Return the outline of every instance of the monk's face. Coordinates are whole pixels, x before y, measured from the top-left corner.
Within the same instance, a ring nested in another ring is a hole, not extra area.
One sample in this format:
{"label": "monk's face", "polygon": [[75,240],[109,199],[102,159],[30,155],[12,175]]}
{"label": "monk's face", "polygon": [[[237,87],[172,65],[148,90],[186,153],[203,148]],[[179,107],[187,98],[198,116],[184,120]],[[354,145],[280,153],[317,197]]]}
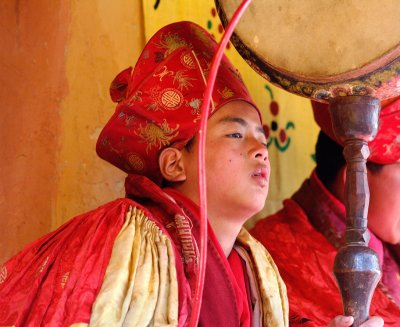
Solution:
{"label": "monk's face", "polygon": [[370,198],[369,214],[368,215],[369,219],[368,223],[371,230],[384,241],[394,244],[400,243],[400,163],[391,164],[383,166],[382,170],[374,173],[368,171],[368,179],[371,197]]}
{"label": "monk's face", "polygon": [[[266,138],[262,128],[258,113],[249,103],[242,101],[233,101],[226,104],[214,113],[208,121],[205,158],[208,201],[208,213],[215,216],[221,215],[241,219],[246,219],[258,212],[263,208],[268,193],[269,183],[270,167],[266,145]],[[197,161],[198,139],[197,137],[194,146],[185,156],[187,175],[186,188],[185,193],[190,192],[193,198],[197,198]]]}

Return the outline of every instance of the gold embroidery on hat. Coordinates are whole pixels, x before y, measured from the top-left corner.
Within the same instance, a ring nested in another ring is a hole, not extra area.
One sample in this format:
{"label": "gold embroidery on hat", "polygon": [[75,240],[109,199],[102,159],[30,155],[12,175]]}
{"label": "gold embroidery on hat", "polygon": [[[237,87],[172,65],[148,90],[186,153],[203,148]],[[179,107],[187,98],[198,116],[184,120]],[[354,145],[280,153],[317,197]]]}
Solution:
{"label": "gold embroidery on hat", "polygon": [[139,155],[135,153],[132,153],[128,155],[128,160],[130,167],[136,171],[137,172],[142,172],[144,169],[145,165],[143,160]]}
{"label": "gold embroidery on hat", "polygon": [[146,105],[146,109],[148,110],[155,111],[161,110],[159,111],[163,112],[162,108],[160,108],[159,104],[160,92],[161,88],[158,85],[150,89],[149,94],[153,102],[150,103]]}
{"label": "gold embroidery on hat", "polygon": [[[118,156],[120,157],[122,154],[122,149],[115,148],[112,143],[109,137],[107,135],[103,137],[100,142],[102,146],[108,148],[108,151],[114,153]],[[121,141],[123,141],[123,138],[121,138]]]}
{"label": "gold embroidery on hat", "polygon": [[228,68],[231,73],[235,78],[241,82],[241,84],[244,84],[244,82],[239,71],[237,69],[230,67]]}
{"label": "gold embroidery on hat", "polygon": [[120,119],[124,119],[125,121],[125,125],[128,126],[132,125],[133,122],[136,117],[134,116],[136,115],[129,115],[121,111],[118,115],[119,120]]}
{"label": "gold embroidery on hat", "polygon": [[189,69],[193,69],[195,68],[195,64],[193,59],[190,55],[190,53],[184,52],[186,53],[182,53],[180,58],[182,65]]}
{"label": "gold embroidery on hat", "polygon": [[146,104],[146,109],[153,111],[157,111],[159,110],[163,112],[163,111],[159,106],[157,103],[151,103],[147,105]]}
{"label": "gold embroidery on hat", "polygon": [[165,118],[160,126],[153,123],[148,123],[143,127],[140,123],[139,130],[134,133],[143,139],[143,140],[147,145],[146,150],[146,154],[153,146],[159,149],[165,146],[169,145],[171,140],[176,137],[179,133],[178,129],[179,125],[178,123],[174,129],[172,129],[167,122]]}
{"label": "gold embroidery on hat", "polygon": [[186,46],[191,48],[191,45],[185,40],[178,36],[178,34],[173,34],[169,33],[165,35],[161,35],[160,42],[155,44],[160,48],[166,50],[164,54],[165,58],[166,57],[172,53],[172,52],[181,47]]}
{"label": "gold embroidery on hat", "polygon": [[160,96],[160,100],[161,104],[165,109],[170,110],[174,110],[178,109],[181,105],[183,100],[183,96],[181,92],[179,90],[171,88],[166,88],[161,92]]}
{"label": "gold embroidery on hat", "polygon": [[200,111],[202,100],[203,99],[193,98],[190,101],[186,100],[186,107],[188,107],[192,108],[191,113],[192,115],[196,115],[196,116],[193,120],[193,122],[195,122],[199,120],[201,118]]}
{"label": "gold embroidery on hat", "polygon": [[139,90],[137,91],[132,95],[128,101],[128,105],[131,105],[133,101],[134,102],[142,102],[142,97],[141,99],[142,91]]}
{"label": "gold embroidery on hat", "polygon": [[173,82],[175,85],[175,82],[178,82],[178,86],[179,90],[183,90],[184,87],[186,90],[190,87],[193,87],[193,84],[188,81],[195,80],[197,80],[196,79],[189,76],[184,73],[186,72],[182,70],[178,70],[180,71],[177,71],[174,77]]}
{"label": "gold embroidery on hat", "polygon": [[228,99],[234,96],[234,92],[232,90],[225,86],[225,87],[222,91],[222,93],[219,89],[218,92],[224,99]]}
{"label": "gold embroidery on hat", "polygon": [[[211,62],[209,61],[203,61],[203,66],[199,66],[201,67],[203,75],[204,75],[205,79],[206,80],[207,80],[211,69]],[[200,61],[199,64],[200,65]]]}
{"label": "gold embroidery on hat", "polygon": [[[205,46],[208,48],[211,48],[212,44],[210,41],[210,37],[207,33],[200,29],[194,26],[192,30],[195,35],[195,38],[200,40],[203,44]],[[211,53],[214,51],[210,51]]]}
{"label": "gold embroidery on hat", "polygon": [[5,267],[4,265],[0,267],[0,284],[4,283],[5,279],[6,280],[8,272],[7,271],[6,265]]}
{"label": "gold embroidery on hat", "polygon": [[[199,70],[203,79],[204,85],[207,86],[207,82],[205,73],[206,73],[202,68],[198,59],[194,51],[192,51],[192,53],[194,57],[197,64]],[[213,99],[211,97],[211,102],[212,110],[211,109],[212,113],[215,109],[215,104]],[[209,68],[209,65],[208,66]]]}
{"label": "gold embroidery on hat", "polygon": [[174,74],[174,72],[173,71],[169,71],[167,67],[168,66],[164,66],[159,69],[163,71],[159,72],[155,72],[153,75],[153,77],[159,77],[159,81],[161,82],[164,76],[173,76]]}

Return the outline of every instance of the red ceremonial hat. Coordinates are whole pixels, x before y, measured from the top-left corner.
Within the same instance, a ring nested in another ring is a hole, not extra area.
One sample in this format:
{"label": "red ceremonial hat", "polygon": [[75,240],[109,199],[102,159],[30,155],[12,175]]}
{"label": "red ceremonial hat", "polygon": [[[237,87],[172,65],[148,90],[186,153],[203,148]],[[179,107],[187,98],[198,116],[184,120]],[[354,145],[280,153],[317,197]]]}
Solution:
{"label": "red ceremonial hat", "polygon": [[[164,148],[170,146],[181,148],[198,133],[201,115],[200,111],[212,58],[217,48],[217,44],[208,32],[201,27],[191,22],[178,22],[166,26],[157,32],[146,45],[133,71],[129,68],[120,73],[111,84],[110,92],[113,101],[118,102],[115,112],[100,134],[96,148],[99,156],[126,172],[145,175],[157,183],[162,182],[158,162],[159,153]],[[235,100],[242,100],[251,104],[258,110],[251,98],[238,72],[224,55],[220,66],[212,96],[210,115],[226,103]]]}
{"label": "red ceremonial hat", "polygon": [[[391,164],[400,162],[400,99],[398,99],[382,108],[380,114],[378,131],[376,137],[369,143],[370,155],[367,161],[369,161],[381,164]],[[315,120],[320,127],[322,131],[335,141],[339,143],[334,134],[330,114],[328,108],[328,104],[312,101],[312,106]]]}

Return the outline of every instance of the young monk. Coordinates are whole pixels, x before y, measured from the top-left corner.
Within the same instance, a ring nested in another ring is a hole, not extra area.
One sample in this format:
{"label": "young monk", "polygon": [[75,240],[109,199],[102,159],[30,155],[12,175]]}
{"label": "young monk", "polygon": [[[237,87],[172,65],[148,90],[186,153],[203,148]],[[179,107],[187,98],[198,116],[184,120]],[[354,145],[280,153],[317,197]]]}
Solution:
{"label": "young monk", "polygon": [[[3,266],[0,288],[0,325],[33,326],[186,326],[190,318],[196,279],[199,269],[199,215],[197,181],[197,156],[200,109],[211,59],[216,49],[216,44],[207,32],[193,23],[183,22],[166,26],[155,34],[145,47],[133,72],[129,69],[118,75],[111,87],[112,98],[118,102],[117,109],[98,138],[97,151],[100,156],[128,173],[126,181],[126,198],[116,200],[90,212],[77,217],[50,234],[30,245]],[[242,228],[244,222],[263,207],[268,191],[270,170],[260,114],[234,67],[224,57],[213,93],[212,109],[207,128],[206,153],[209,235],[205,284],[199,326],[288,326],[288,309],[285,287],[271,258],[264,248]],[[332,326],[349,326],[351,321],[339,316]]]}
{"label": "young monk", "polygon": [[[50,234],[30,245],[1,267],[0,294],[0,325],[29,326],[111,326],[186,325],[190,317],[195,284],[199,268],[199,215],[197,183],[197,135],[200,119],[200,109],[211,59],[216,49],[216,44],[205,30],[188,21],[167,26],[156,33],[144,48],[133,73],[128,69],[118,76],[111,87],[111,95],[119,105],[98,139],[97,152],[101,157],[127,172],[126,188],[127,197],[107,204],[93,211],[77,217]],[[244,222],[263,207],[268,191],[270,168],[260,114],[236,70],[225,57],[220,68],[213,96],[212,111],[207,130],[206,155],[209,232],[207,265],[203,302],[199,324],[203,326],[288,326],[286,292],[272,259],[260,244],[241,228]]]}

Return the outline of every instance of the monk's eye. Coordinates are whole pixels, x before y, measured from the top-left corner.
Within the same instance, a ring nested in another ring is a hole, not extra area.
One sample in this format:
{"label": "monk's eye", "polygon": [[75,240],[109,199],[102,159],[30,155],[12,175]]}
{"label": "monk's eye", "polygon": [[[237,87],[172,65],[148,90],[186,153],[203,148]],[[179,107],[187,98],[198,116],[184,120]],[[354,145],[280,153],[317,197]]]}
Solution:
{"label": "monk's eye", "polygon": [[227,137],[234,138],[241,138],[243,137],[241,133],[230,133],[232,134],[228,134]]}
{"label": "monk's eye", "polygon": [[268,146],[268,142],[267,144],[268,141],[263,139],[263,140],[260,141],[261,144],[267,148]]}

